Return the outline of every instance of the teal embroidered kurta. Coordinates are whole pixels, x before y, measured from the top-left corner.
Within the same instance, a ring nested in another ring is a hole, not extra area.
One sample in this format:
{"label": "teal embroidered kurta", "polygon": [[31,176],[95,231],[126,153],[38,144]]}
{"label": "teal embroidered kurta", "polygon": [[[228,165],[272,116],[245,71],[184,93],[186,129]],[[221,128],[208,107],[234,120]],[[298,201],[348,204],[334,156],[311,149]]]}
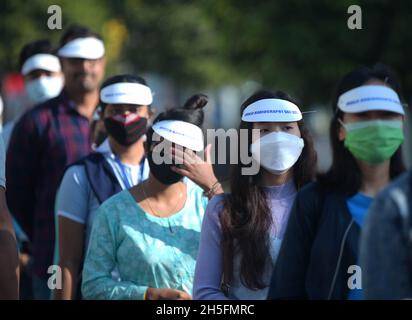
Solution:
{"label": "teal embroidered kurta", "polygon": [[[187,186],[187,199],[184,207],[178,213],[166,218],[159,218],[147,213],[138,205],[129,191],[125,190],[107,200],[97,211],[83,270],[82,294],[85,299],[143,299],[147,287],[160,288],[172,288],[185,291],[192,295],[192,289],[195,266],[198,250],[202,220],[208,199],[203,196],[203,191],[190,180],[185,179]],[[116,268],[119,273],[121,281],[113,280],[111,272]]]}

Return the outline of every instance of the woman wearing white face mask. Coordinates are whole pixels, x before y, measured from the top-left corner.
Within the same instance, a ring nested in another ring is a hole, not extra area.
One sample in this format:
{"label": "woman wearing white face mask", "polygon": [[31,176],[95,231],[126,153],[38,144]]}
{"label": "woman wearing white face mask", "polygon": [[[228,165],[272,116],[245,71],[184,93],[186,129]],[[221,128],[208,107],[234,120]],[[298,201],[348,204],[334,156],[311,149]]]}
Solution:
{"label": "woman wearing white face mask", "polygon": [[254,175],[245,175],[243,169],[249,165],[241,163],[235,166],[231,179],[231,194],[216,196],[209,202],[202,227],[201,238],[195,276],[193,295],[195,299],[266,299],[271,274],[283,236],[291,207],[298,189],[313,179],[316,165],[316,155],[310,135],[304,127],[300,110],[284,92],[273,93],[265,91],[259,91],[246,100],[242,106],[242,120],[239,128],[248,130],[248,141],[239,141],[239,143],[247,143],[253,159],[260,164],[260,171]]}
{"label": "woman wearing white face mask", "polygon": [[20,57],[21,72],[24,78],[27,93],[33,105],[38,104],[55,97],[60,93],[63,87],[64,80],[59,60],[57,56],[53,52],[50,42],[47,40],[41,40],[31,43],[30,43],[23,48]]}
{"label": "woman wearing white face mask", "polygon": [[[29,106],[32,107],[47,100],[55,97],[61,92],[64,83],[64,79],[58,57],[53,52],[51,43],[47,40],[38,40],[27,44],[26,44],[21,51],[19,59],[20,70],[23,77],[24,77],[25,87],[29,100]],[[18,119],[12,119],[3,128],[2,133],[6,149],[7,149],[11,134],[15,124]]]}

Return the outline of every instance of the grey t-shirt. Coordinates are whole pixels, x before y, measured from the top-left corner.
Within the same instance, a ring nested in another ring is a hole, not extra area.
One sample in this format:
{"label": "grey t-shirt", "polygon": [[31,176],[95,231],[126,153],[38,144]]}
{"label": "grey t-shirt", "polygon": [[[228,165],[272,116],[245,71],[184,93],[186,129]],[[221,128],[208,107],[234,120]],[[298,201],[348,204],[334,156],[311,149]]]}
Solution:
{"label": "grey t-shirt", "polygon": [[[92,190],[83,165],[76,165],[69,168],[65,173],[56,196],[55,211],[57,216],[63,216],[74,221],[85,225],[85,248],[86,250],[95,214],[100,204]],[[127,187],[124,182],[116,161],[107,140],[95,151],[102,153],[112,168],[117,178],[122,189],[126,189]],[[141,182],[147,178],[149,174],[149,166],[146,160],[142,169],[140,165],[134,166],[124,166],[128,173],[127,176],[130,185],[135,185]]]}

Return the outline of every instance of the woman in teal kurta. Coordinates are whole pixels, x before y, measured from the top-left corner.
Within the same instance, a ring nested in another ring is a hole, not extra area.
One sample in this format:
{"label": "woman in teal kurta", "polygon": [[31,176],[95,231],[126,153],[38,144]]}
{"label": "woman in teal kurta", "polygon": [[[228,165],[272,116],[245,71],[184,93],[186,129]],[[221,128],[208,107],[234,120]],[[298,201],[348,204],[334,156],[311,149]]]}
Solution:
{"label": "woman in teal kurta", "polygon": [[[146,147],[150,171],[149,178],[139,185],[123,191],[105,201],[97,211],[90,238],[89,246],[85,260],[83,271],[82,294],[85,299],[191,299],[193,279],[200,237],[201,224],[208,200],[215,194],[223,191],[216,179],[210,162],[200,160],[192,151],[203,151],[203,135],[200,127],[203,121],[203,112],[201,108],[208,102],[205,96],[197,95],[188,100],[184,108],[170,110],[159,115],[155,120],[152,127],[147,133]],[[169,156],[174,153],[173,159],[183,161],[183,166],[176,168],[170,163],[158,163],[158,156],[162,154],[162,150]],[[185,159],[180,158],[182,154],[176,146],[183,147]],[[113,271],[118,272],[120,279],[111,276]],[[193,179],[183,178],[182,174]]]}
{"label": "woman in teal kurta", "polygon": [[[114,196],[104,203],[99,209],[91,236],[89,248],[83,273],[83,295],[88,298],[97,299],[143,299],[146,291],[149,287],[158,288],[174,288],[191,294],[194,271],[199,242],[200,227],[208,200],[203,195],[203,190],[188,179],[184,179],[187,187],[187,198],[186,203],[182,210],[169,217],[158,217],[146,212],[138,205],[130,192],[125,190]],[[113,280],[111,273],[117,265],[121,281]]]}

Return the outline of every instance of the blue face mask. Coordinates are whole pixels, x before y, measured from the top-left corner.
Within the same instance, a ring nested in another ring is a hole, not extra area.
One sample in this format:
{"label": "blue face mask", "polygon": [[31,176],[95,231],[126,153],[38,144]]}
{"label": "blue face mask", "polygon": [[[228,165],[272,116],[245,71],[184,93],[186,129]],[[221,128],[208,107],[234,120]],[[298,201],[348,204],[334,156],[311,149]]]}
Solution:
{"label": "blue face mask", "polygon": [[51,76],[42,76],[42,77],[32,80],[26,82],[26,90],[30,99],[35,104],[41,103],[49,99],[56,97],[61,91],[63,87],[63,77],[59,76],[49,77]]}

